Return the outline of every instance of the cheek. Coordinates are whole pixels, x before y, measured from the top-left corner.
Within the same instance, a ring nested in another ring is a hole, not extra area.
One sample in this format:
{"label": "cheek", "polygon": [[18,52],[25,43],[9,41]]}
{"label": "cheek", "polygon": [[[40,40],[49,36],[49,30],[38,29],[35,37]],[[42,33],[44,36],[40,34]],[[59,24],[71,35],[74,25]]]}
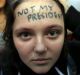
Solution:
{"label": "cheek", "polygon": [[63,44],[64,43],[60,40],[61,41],[57,40],[59,41],[53,41],[53,43],[48,43],[49,45],[48,44],[48,48],[50,51],[50,55],[51,55],[53,59],[52,63],[55,64],[55,63],[59,58],[62,50]]}
{"label": "cheek", "polygon": [[52,62],[50,62],[54,65],[58,60],[60,56],[62,49],[64,41],[64,37],[62,35],[61,38],[54,40],[46,40],[46,47],[47,45],[49,55],[52,57]]}
{"label": "cheek", "polygon": [[62,50],[63,44],[64,42],[60,40],[53,43],[55,44],[52,44],[53,46],[53,48],[51,48],[56,50],[54,51],[58,51]]}
{"label": "cheek", "polygon": [[26,42],[27,41],[22,41],[16,38],[12,39],[14,40],[14,44],[18,52],[20,57],[22,58],[20,59],[25,59],[29,57],[32,53],[34,44],[34,40],[33,40]]}
{"label": "cheek", "polygon": [[53,54],[51,55],[56,56],[60,55],[63,45],[62,43],[53,43],[55,44],[51,44],[49,47],[51,51]]}
{"label": "cheek", "polygon": [[63,47],[64,39],[65,38],[63,38],[59,39],[50,41],[46,41],[49,43],[46,43],[48,48],[49,50],[50,48],[50,51],[54,54],[52,55],[56,55],[56,56],[60,54]]}

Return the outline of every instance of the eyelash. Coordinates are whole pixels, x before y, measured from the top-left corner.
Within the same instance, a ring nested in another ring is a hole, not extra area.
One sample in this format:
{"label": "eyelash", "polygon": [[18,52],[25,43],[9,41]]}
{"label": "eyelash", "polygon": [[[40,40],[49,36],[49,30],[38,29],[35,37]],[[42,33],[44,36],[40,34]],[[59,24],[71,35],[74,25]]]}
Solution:
{"label": "eyelash", "polygon": [[[62,30],[58,29],[48,29],[48,30],[44,32],[44,34],[47,38],[51,39],[55,39],[61,34]],[[25,31],[21,32],[20,31],[17,35],[18,37],[24,41],[30,40],[32,37],[33,35],[34,37],[34,33]]]}
{"label": "eyelash", "polygon": [[17,36],[21,38],[22,40],[27,41],[25,40],[30,40],[32,35],[34,35],[32,33],[24,31],[25,32],[20,32]]}
{"label": "eyelash", "polygon": [[50,39],[55,39],[61,34],[62,30],[54,29],[51,30],[51,29],[47,31],[46,36]]}

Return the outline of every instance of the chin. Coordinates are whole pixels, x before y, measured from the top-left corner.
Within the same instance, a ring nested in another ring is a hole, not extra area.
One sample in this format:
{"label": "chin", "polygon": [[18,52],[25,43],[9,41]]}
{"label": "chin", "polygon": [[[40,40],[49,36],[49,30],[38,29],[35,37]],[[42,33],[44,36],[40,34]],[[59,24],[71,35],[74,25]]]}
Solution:
{"label": "chin", "polygon": [[45,74],[50,70],[45,70],[41,69],[43,70],[35,70],[37,71],[33,70],[36,74]]}
{"label": "chin", "polygon": [[48,66],[49,67],[37,67],[32,69],[32,71],[36,73],[37,74],[45,74],[52,68]]}

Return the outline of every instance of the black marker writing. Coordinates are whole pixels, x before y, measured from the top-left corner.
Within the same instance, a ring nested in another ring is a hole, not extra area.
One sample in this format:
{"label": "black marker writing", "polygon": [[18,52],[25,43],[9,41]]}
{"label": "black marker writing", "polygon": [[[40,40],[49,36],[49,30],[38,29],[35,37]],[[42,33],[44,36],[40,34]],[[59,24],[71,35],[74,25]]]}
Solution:
{"label": "black marker writing", "polygon": [[[31,7],[23,9],[17,12],[18,16],[25,15],[25,14],[29,14],[31,12],[32,13],[36,12],[36,8],[37,6],[31,6]],[[42,5],[38,6],[39,7],[39,10],[37,12],[39,13],[43,11],[52,11],[52,6],[48,5],[40,6]]]}
{"label": "black marker writing", "polygon": [[19,11],[17,12],[18,16],[25,15],[23,14],[28,14],[28,12],[29,12],[27,8],[25,9],[24,9],[21,11]]}
{"label": "black marker writing", "polygon": [[54,18],[58,19],[62,18],[62,14],[57,12],[53,12],[52,8],[54,7],[50,5],[41,5],[39,6],[38,7],[39,9],[37,11],[37,7],[38,6],[32,6],[28,8],[22,9],[22,10],[17,12],[18,16],[26,15],[25,16],[27,17],[28,21],[34,21],[43,19],[48,18]]}
{"label": "black marker writing", "polygon": [[31,6],[33,7],[30,7],[32,11],[32,14],[35,10],[35,6]]}
{"label": "black marker writing", "polygon": [[55,12],[54,13],[52,12],[49,12],[45,13],[37,13],[29,14],[27,17],[28,21],[34,21],[43,19],[48,18],[54,18],[58,19],[62,18],[62,14],[59,14]]}

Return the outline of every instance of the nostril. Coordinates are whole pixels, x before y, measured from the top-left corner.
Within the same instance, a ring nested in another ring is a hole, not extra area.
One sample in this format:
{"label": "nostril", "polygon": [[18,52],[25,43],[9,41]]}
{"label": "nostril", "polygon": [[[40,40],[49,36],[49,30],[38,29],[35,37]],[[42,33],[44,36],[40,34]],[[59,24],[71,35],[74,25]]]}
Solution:
{"label": "nostril", "polygon": [[46,45],[43,39],[43,36],[38,34],[36,39],[35,48],[34,46],[34,51],[39,54],[43,54],[46,53],[47,50]]}
{"label": "nostril", "polygon": [[47,50],[46,46],[43,44],[37,44],[34,49],[35,52],[42,54],[46,52]]}

